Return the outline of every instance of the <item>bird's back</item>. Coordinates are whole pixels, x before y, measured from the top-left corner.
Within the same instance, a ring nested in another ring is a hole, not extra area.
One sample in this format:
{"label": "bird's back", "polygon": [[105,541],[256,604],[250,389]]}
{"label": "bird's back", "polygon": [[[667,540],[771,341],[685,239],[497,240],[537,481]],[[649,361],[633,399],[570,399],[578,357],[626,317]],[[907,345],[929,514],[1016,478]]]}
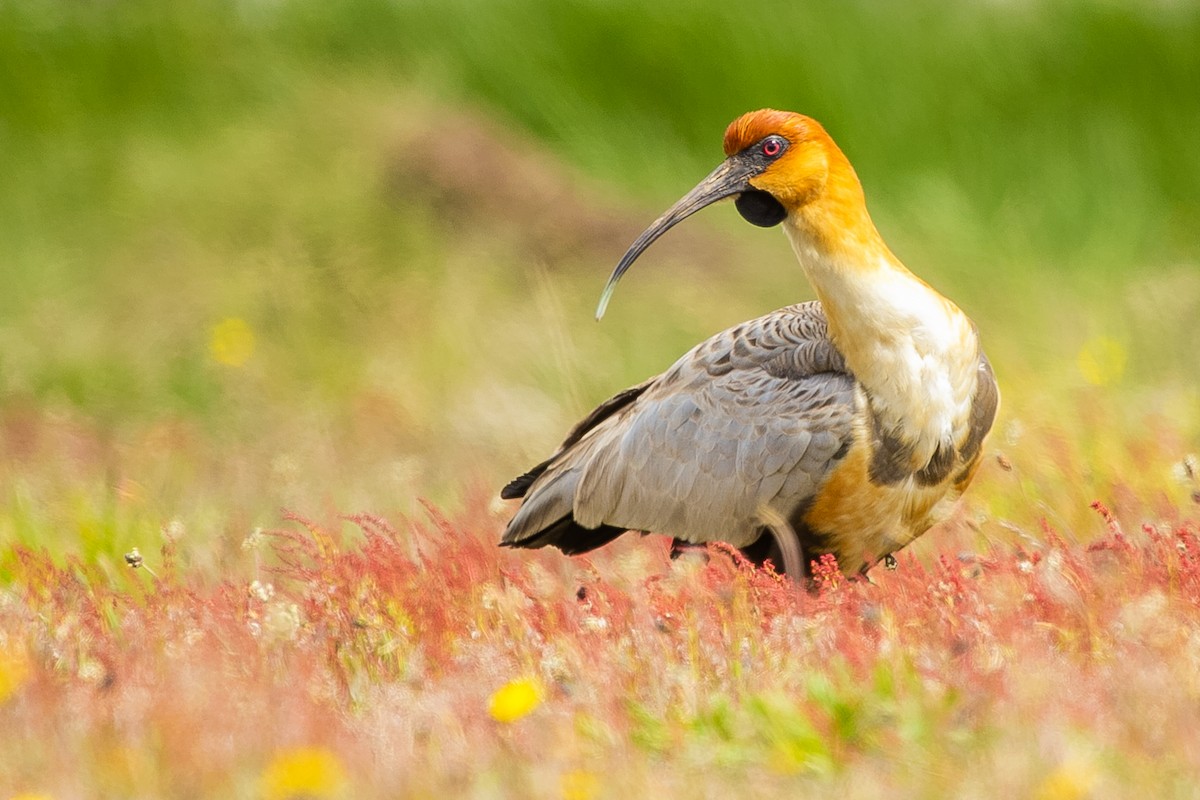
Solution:
{"label": "bird's back", "polygon": [[814,302],[790,306],[724,331],[694,347],[663,374],[610,399],[578,426],[555,455],[506,487],[505,496],[526,496],[525,503],[506,531],[503,543],[516,546],[556,545],[568,552],[579,552],[581,541],[596,546],[594,530],[663,532],[689,542],[726,541],[737,546],[748,546],[762,534],[764,507],[791,519],[810,502],[835,463],[847,453],[854,432],[855,383],[829,339],[821,306]]}
{"label": "bird's back", "polygon": [[934,457],[940,461],[901,472],[888,460],[896,444],[880,431],[869,397],[829,338],[825,314],[817,302],[789,306],[721,332],[693,348],[664,373],[616,395],[598,407],[574,429],[555,454],[506,486],[502,496],[526,498],[505,532],[502,544],[519,547],[557,546],[569,555],[589,551],[630,530],[664,533],[690,543],[722,541],[747,549],[763,536],[767,518],[784,519],[799,538],[807,562],[824,553],[833,553],[847,572],[864,569],[910,542],[940,519],[969,482],[996,409],[996,385],[986,358],[980,355],[974,410],[966,428]]}

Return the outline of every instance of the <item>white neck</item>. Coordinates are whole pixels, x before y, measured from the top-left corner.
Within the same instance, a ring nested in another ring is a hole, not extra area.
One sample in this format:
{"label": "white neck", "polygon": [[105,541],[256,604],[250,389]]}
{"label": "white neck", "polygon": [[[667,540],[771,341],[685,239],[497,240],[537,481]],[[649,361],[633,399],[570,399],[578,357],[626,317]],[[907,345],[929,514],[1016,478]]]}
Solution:
{"label": "white neck", "polygon": [[925,464],[942,441],[952,443],[967,423],[977,372],[978,344],[974,328],[968,318],[952,303],[904,268],[879,239],[864,246],[844,248],[833,254],[804,228],[789,220],[784,226],[796,254],[826,313],[831,338],[886,428],[914,444],[914,459]]}

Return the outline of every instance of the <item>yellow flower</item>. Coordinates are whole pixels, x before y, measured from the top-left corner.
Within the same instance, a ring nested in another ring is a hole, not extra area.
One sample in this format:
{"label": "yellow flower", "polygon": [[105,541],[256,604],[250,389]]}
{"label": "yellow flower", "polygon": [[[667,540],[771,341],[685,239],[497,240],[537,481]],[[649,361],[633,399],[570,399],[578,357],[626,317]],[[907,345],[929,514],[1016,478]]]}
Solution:
{"label": "yellow flower", "polygon": [[542,702],[542,693],[540,685],[534,679],[524,678],[512,681],[499,688],[491,697],[489,704],[489,713],[497,722],[512,723],[532,712]]}
{"label": "yellow flower", "polygon": [[1108,337],[1097,337],[1087,342],[1077,355],[1077,365],[1080,372],[1087,381],[1093,385],[1102,386],[1117,382],[1122,377],[1127,359],[1126,350],[1120,342]]}
{"label": "yellow flower", "polygon": [[594,773],[584,770],[573,770],[562,775],[560,782],[563,800],[590,800],[597,795],[599,787],[599,780]]}
{"label": "yellow flower", "polygon": [[1035,793],[1036,800],[1082,800],[1090,795],[1096,783],[1096,770],[1090,763],[1078,759],[1065,762],[1052,771],[1042,782]]}
{"label": "yellow flower", "polygon": [[20,688],[29,677],[30,667],[28,655],[23,649],[9,644],[0,645],[0,703],[4,702]]}
{"label": "yellow flower", "polygon": [[50,795],[41,793],[20,793],[10,797],[9,800],[54,800]]}
{"label": "yellow flower", "polygon": [[253,354],[255,345],[255,336],[253,331],[245,320],[235,317],[223,320],[213,327],[210,336],[210,354],[215,361],[226,366],[239,367],[244,366]]}
{"label": "yellow flower", "polygon": [[592,800],[600,791],[600,778],[596,776],[595,772],[590,772],[586,770],[573,770],[565,773],[562,778],[563,800]]}
{"label": "yellow flower", "polygon": [[279,753],[262,773],[260,780],[262,796],[268,800],[286,800],[290,798],[326,798],[335,796],[345,785],[346,779],[344,768],[335,754],[324,748],[302,747]]}

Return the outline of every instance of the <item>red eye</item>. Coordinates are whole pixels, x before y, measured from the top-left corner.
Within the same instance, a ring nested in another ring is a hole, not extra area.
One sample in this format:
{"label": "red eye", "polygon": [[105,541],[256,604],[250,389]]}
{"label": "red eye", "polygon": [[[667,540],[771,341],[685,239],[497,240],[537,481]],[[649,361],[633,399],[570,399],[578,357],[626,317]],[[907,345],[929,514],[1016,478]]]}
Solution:
{"label": "red eye", "polygon": [[777,139],[769,139],[764,142],[761,148],[762,153],[768,157],[774,157],[780,154],[782,150],[782,143]]}

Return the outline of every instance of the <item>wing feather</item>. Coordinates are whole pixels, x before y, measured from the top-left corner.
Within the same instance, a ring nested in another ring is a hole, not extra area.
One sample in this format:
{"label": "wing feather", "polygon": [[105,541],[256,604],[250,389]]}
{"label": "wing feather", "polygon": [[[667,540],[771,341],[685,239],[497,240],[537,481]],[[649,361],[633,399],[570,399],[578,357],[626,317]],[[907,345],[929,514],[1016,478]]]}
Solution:
{"label": "wing feather", "polygon": [[[535,539],[548,518],[566,508],[582,528],[613,527],[667,533],[692,542],[723,540],[740,547],[754,541],[762,531],[761,509],[768,506],[786,517],[810,500],[854,433],[855,382],[828,337],[824,314],[816,302],[784,308],[721,333],[696,346],[660,377],[638,386],[632,398],[606,414],[592,413],[598,420],[552,457],[530,485],[528,499],[507,529],[503,542],[516,545]],[[525,511],[544,491],[555,495],[551,512]]]}

